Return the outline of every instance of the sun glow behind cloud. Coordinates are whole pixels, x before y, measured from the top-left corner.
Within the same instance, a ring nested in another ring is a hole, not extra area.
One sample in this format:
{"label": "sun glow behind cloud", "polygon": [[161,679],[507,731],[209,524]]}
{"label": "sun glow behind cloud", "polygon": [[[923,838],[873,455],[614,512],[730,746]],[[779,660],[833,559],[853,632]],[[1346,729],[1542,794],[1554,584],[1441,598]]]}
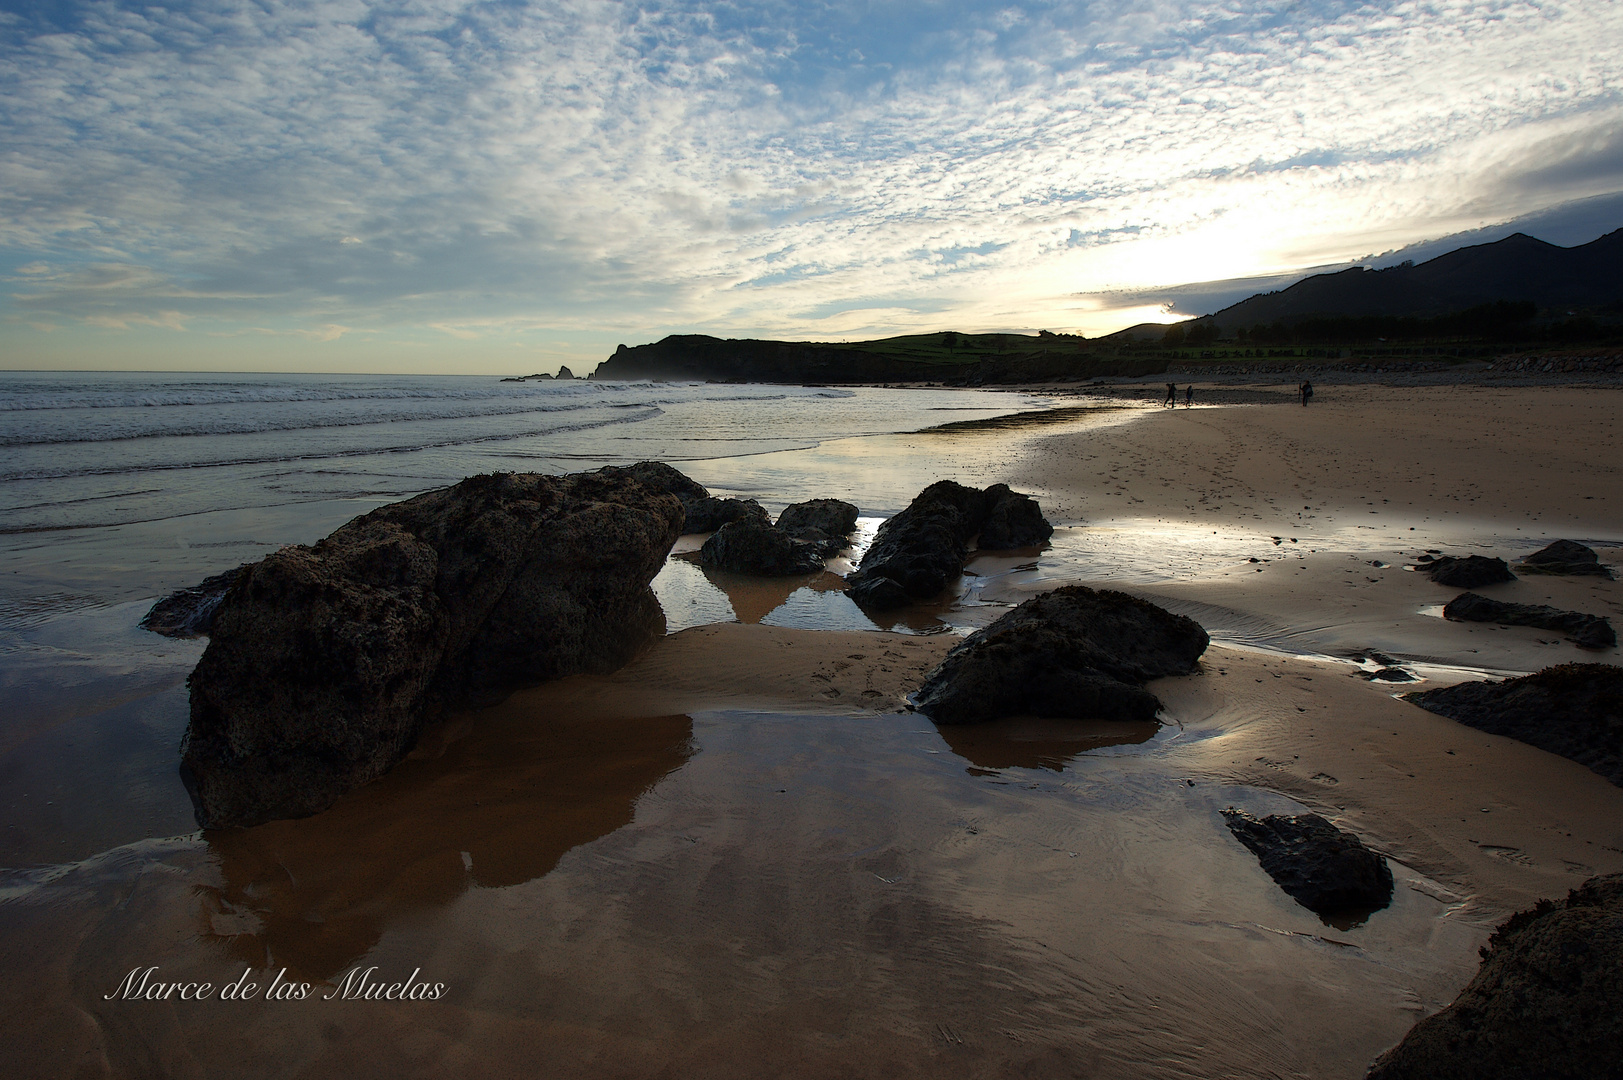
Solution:
{"label": "sun glow behind cloud", "polygon": [[[1205,2],[970,4],[459,3],[351,3],[204,3],[166,7],[66,6],[55,23],[13,15],[0,22],[0,270],[8,265],[0,325],[15,367],[70,337],[80,351],[138,340],[244,362],[329,366],[338,358],[512,371],[515,352],[589,366],[610,343],[676,331],[842,338],[941,327],[1109,331],[1157,308],[1111,306],[1111,292],[1335,263],[1623,187],[1623,55],[1623,8],[1606,0],[1465,3]],[[296,358],[266,351],[279,341],[308,343]]]}

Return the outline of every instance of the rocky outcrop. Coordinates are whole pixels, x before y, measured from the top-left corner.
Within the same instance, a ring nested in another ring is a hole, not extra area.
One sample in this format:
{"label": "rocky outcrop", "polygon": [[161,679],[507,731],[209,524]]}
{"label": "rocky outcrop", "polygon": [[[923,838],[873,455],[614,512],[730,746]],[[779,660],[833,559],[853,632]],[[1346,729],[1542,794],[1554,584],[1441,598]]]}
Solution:
{"label": "rocky outcrop", "polygon": [[1623,873],[1591,878],[1560,902],[1541,901],[1532,909],[1515,914],[1495,931],[1482,953],[1483,961],[1474,979],[1447,1008],[1417,1023],[1399,1044],[1376,1061],[1367,1080],[1529,1080],[1535,1078],[1582,1080],[1623,1075],[1623,947]]}
{"label": "rocky outcrop", "polygon": [[856,528],[859,512],[858,507],[850,503],[834,499],[816,499],[790,505],[779,515],[776,525],[778,529],[797,539],[817,543],[824,557],[831,557],[847,547]]}
{"label": "rocky outcrop", "polygon": [[1592,549],[1582,544],[1568,540],[1559,540],[1526,557],[1517,567],[1524,573],[1540,574],[1613,577],[1611,570],[1599,562],[1598,554]]}
{"label": "rocky outcrop", "polygon": [[600,474],[629,476],[654,489],[675,495],[683,505],[684,517],[681,533],[686,534],[713,532],[730,522],[741,520],[754,520],[770,523],[770,515],[753,499],[720,498],[712,496],[707,489],[673,467],[662,462],[644,461],[627,466],[609,466],[599,470]]}
{"label": "rocky outcrop", "polygon": [[1045,541],[1052,532],[1035,500],[1009,490],[1006,485],[995,485],[983,491],[950,481],[940,481],[923,490],[905,509],[885,522],[855,572],[848,577],[850,597],[865,608],[884,609],[939,595],[961,571],[972,539],[982,535],[981,548],[992,550],[1033,545]]}
{"label": "rocky outcrop", "polygon": [[1464,558],[1443,557],[1431,562],[1427,568],[1431,581],[1451,587],[1470,589],[1492,584],[1517,580],[1503,559],[1472,555]]}
{"label": "rocky outcrop", "polygon": [[208,577],[197,585],[180,590],[157,602],[141,620],[140,627],[162,635],[178,638],[193,638],[209,634],[215,613],[227,592],[248,568],[248,563],[225,572]]}
{"label": "rocky outcrop", "polygon": [[440,706],[492,699],[508,688],[576,673],[613,671],[664,631],[663,613],[648,586],[681,529],[679,500],[623,475],[590,473],[565,476],[495,474],[478,477],[364,514],[315,545],[286,548],[243,570],[214,615],[210,644],[190,678],[191,716],[182,749],[182,769],[202,826],[243,825],[318,812],[348,790],[386,772],[412,748],[428,715]]}
{"label": "rocky outcrop", "polygon": [[1383,857],[1367,848],[1357,837],[1316,814],[1269,815],[1260,819],[1231,807],[1221,812],[1232,834],[1258,858],[1263,870],[1294,900],[1323,917],[1341,916],[1361,920],[1390,904],[1394,887],[1393,876]]}
{"label": "rocky outcrop", "polygon": [[1470,682],[1406,694],[1405,699],[1421,707],[1483,731],[1512,738],[1576,761],[1623,787],[1623,668],[1601,664],[1567,664],[1547,668],[1532,675],[1496,682]]}
{"label": "rocky outcrop", "polygon": [[977,723],[1009,716],[1130,720],[1153,720],[1161,702],[1141,684],[1153,678],[1191,673],[1210,640],[1200,625],[1143,600],[1118,592],[1067,586],[1029,600],[958,644],[929,676],[911,700],[914,707],[939,724]]}
{"label": "rocky outcrop", "polygon": [[705,542],[700,551],[700,561],[705,566],[738,574],[777,577],[816,573],[824,568],[823,544],[814,541],[798,539],[769,523],[749,519],[731,522],[721,527]]}
{"label": "rocky outcrop", "polygon": [[1494,623],[1537,627],[1569,635],[1576,644],[1589,648],[1607,648],[1618,644],[1615,632],[1608,618],[1542,605],[1531,605],[1498,601],[1467,591],[1445,605],[1443,615],[1450,620]]}

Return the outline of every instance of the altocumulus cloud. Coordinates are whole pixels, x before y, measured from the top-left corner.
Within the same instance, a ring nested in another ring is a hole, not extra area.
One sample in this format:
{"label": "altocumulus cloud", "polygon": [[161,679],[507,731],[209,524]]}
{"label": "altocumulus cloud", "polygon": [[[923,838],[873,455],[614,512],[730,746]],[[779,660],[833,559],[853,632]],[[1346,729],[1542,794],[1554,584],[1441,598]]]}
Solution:
{"label": "altocumulus cloud", "polygon": [[1622,189],[1623,7],[1612,0],[1387,2],[867,3],[501,2],[267,3],[62,4],[0,15],[0,334],[62,325],[248,333],[274,326],[320,341],[411,328],[457,341],[613,327],[629,334],[679,328],[816,337],[943,326],[1108,330],[1132,320],[1100,299],[1107,291],[1282,271],[1340,260]]}

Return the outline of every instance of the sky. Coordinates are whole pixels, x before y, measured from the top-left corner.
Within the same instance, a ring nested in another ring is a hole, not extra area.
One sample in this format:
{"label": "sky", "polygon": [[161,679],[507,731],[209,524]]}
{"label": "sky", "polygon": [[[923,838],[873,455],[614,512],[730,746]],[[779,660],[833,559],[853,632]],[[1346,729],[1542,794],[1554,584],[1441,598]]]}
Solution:
{"label": "sky", "polygon": [[1263,0],[1022,3],[614,0],[94,3],[0,0],[0,369],[244,370],[512,374],[590,368],[616,348],[679,333],[842,341],[934,330],[1098,333],[1193,314],[1220,292],[1192,282],[1279,282],[1458,235],[1498,238],[1520,221],[1561,221],[1559,243],[1584,243],[1623,224],[1623,5],[1613,0],[1386,2]]}

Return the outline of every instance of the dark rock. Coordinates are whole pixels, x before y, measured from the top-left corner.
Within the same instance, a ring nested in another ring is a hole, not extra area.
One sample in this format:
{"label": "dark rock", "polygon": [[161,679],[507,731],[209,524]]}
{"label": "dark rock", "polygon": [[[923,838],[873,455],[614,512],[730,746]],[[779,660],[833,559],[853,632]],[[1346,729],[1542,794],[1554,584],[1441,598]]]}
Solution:
{"label": "dark rock", "polygon": [[140,627],[162,635],[178,638],[191,638],[208,635],[216,611],[228,590],[242,575],[249,563],[207,578],[197,585],[180,590],[157,602],[141,620]]}
{"label": "dark rock", "polygon": [[791,576],[818,572],[824,568],[823,543],[798,539],[771,524],[754,519],[742,519],[725,524],[706,541],[700,551],[700,560],[704,566],[736,573],[765,576]]}
{"label": "dark rock", "polygon": [[1431,711],[1486,732],[1513,738],[1578,762],[1623,787],[1623,668],[1601,664],[1565,664],[1544,669],[1532,675],[1496,682],[1470,682],[1406,694],[1405,699]]}
{"label": "dark rock", "polygon": [[570,369],[566,366],[561,366],[556,377],[559,380],[573,380],[575,377]]}
{"label": "dark rock", "polygon": [[1439,584],[1459,588],[1474,588],[1491,584],[1516,580],[1505,561],[1501,559],[1472,555],[1465,558],[1443,557],[1436,560],[1428,567],[1431,580]]}
{"label": "dark rock", "polygon": [[896,605],[897,589],[878,583],[883,578],[900,587],[902,597],[925,600],[940,593],[961,571],[968,554],[968,541],[978,532],[986,510],[983,492],[947,480],[926,487],[905,509],[883,523],[855,573],[848,577],[850,596],[860,605],[878,608]]}
{"label": "dark rock", "polygon": [[1221,811],[1228,827],[1238,840],[1258,857],[1264,871],[1293,899],[1321,916],[1362,919],[1390,904],[1395,883],[1384,858],[1367,848],[1354,834],[1341,830],[1322,817],[1312,813],[1292,816],[1270,815],[1261,819],[1232,808]]}
{"label": "dark rock", "polygon": [[1613,577],[1611,570],[1600,563],[1597,553],[1591,548],[1571,540],[1559,540],[1526,557],[1517,567],[1525,573],[1564,575],[1581,575]]}
{"label": "dark rock", "polygon": [[1537,627],[1570,635],[1577,645],[1590,648],[1607,648],[1618,644],[1615,632],[1608,618],[1548,606],[1501,602],[1467,591],[1448,603],[1443,612],[1445,618],[1458,621],[1490,622]]}
{"label": "dark rock", "polygon": [[831,557],[849,545],[849,540],[856,527],[859,511],[855,505],[836,499],[817,499],[787,506],[777,520],[777,528],[798,539],[812,541],[818,543],[824,557]]}
{"label": "dark rock", "polygon": [[[1039,542],[1053,531],[1042,518],[1036,502],[999,484],[982,491],[949,481],[940,481],[923,490],[908,507],[881,525],[874,542],[863,557],[857,571],[848,577],[851,597],[862,606],[877,609],[899,606],[908,600],[928,599],[940,593],[961,573],[971,539],[983,533],[994,505],[1002,508],[989,538],[993,544],[1020,546]],[[1036,538],[1044,527],[1048,533]]]}
{"label": "dark rock", "polygon": [[770,515],[754,500],[725,499],[711,496],[708,490],[670,465],[660,462],[645,461],[626,466],[609,466],[597,471],[602,474],[630,476],[656,490],[676,495],[682,504],[684,512],[683,534],[713,532],[729,522],[746,518],[770,523]]}
{"label": "dark rock", "polygon": [[980,528],[977,546],[983,550],[1002,550],[1035,546],[1046,542],[1053,534],[1053,526],[1043,517],[1039,504],[1030,496],[1012,491],[1007,485],[997,484],[984,490],[987,506],[985,520]]}
{"label": "dark rock", "polygon": [[1482,952],[1483,962],[1473,980],[1447,1008],[1417,1023],[1399,1044],[1376,1061],[1367,1080],[1595,1080],[1623,1076],[1623,900],[1623,873],[1591,878],[1560,902],[1540,901],[1534,908],[1516,914],[1497,929]]}
{"label": "dark rock", "polygon": [[1062,718],[1153,720],[1160,701],[1140,684],[1153,678],[1191,673],[1209,641],[1205,631],[1190,619],[1170,613],[1146,601],[1118,592],[1068,586],[1029,600],[955,646],[913,697],[913,706],[939,724],[975,723],[1016,715]]}
{"label": "dark rock", "polygon": [[771,518],[767,511],[754,499],[705,497],[688,510],[684,533],[714,532],[730,522],[750,520],[770,526]]}
{"label": "dark rock", "polygon": [[566,476],[483,475],[360,516],[314,546],[287,548],[246,569],[215,612],[209,646],[190,678],[191,717],[182,748],[182,770],[203,827],[249,824],[319,812],[351,788],[385,773],[412,748],[430,712],[444,706],[490,700],[512,686],[583,672],[611,672],[664,632],[663,613],[648,586],[681,529],[680,502],[625,476],[591,473]]}

